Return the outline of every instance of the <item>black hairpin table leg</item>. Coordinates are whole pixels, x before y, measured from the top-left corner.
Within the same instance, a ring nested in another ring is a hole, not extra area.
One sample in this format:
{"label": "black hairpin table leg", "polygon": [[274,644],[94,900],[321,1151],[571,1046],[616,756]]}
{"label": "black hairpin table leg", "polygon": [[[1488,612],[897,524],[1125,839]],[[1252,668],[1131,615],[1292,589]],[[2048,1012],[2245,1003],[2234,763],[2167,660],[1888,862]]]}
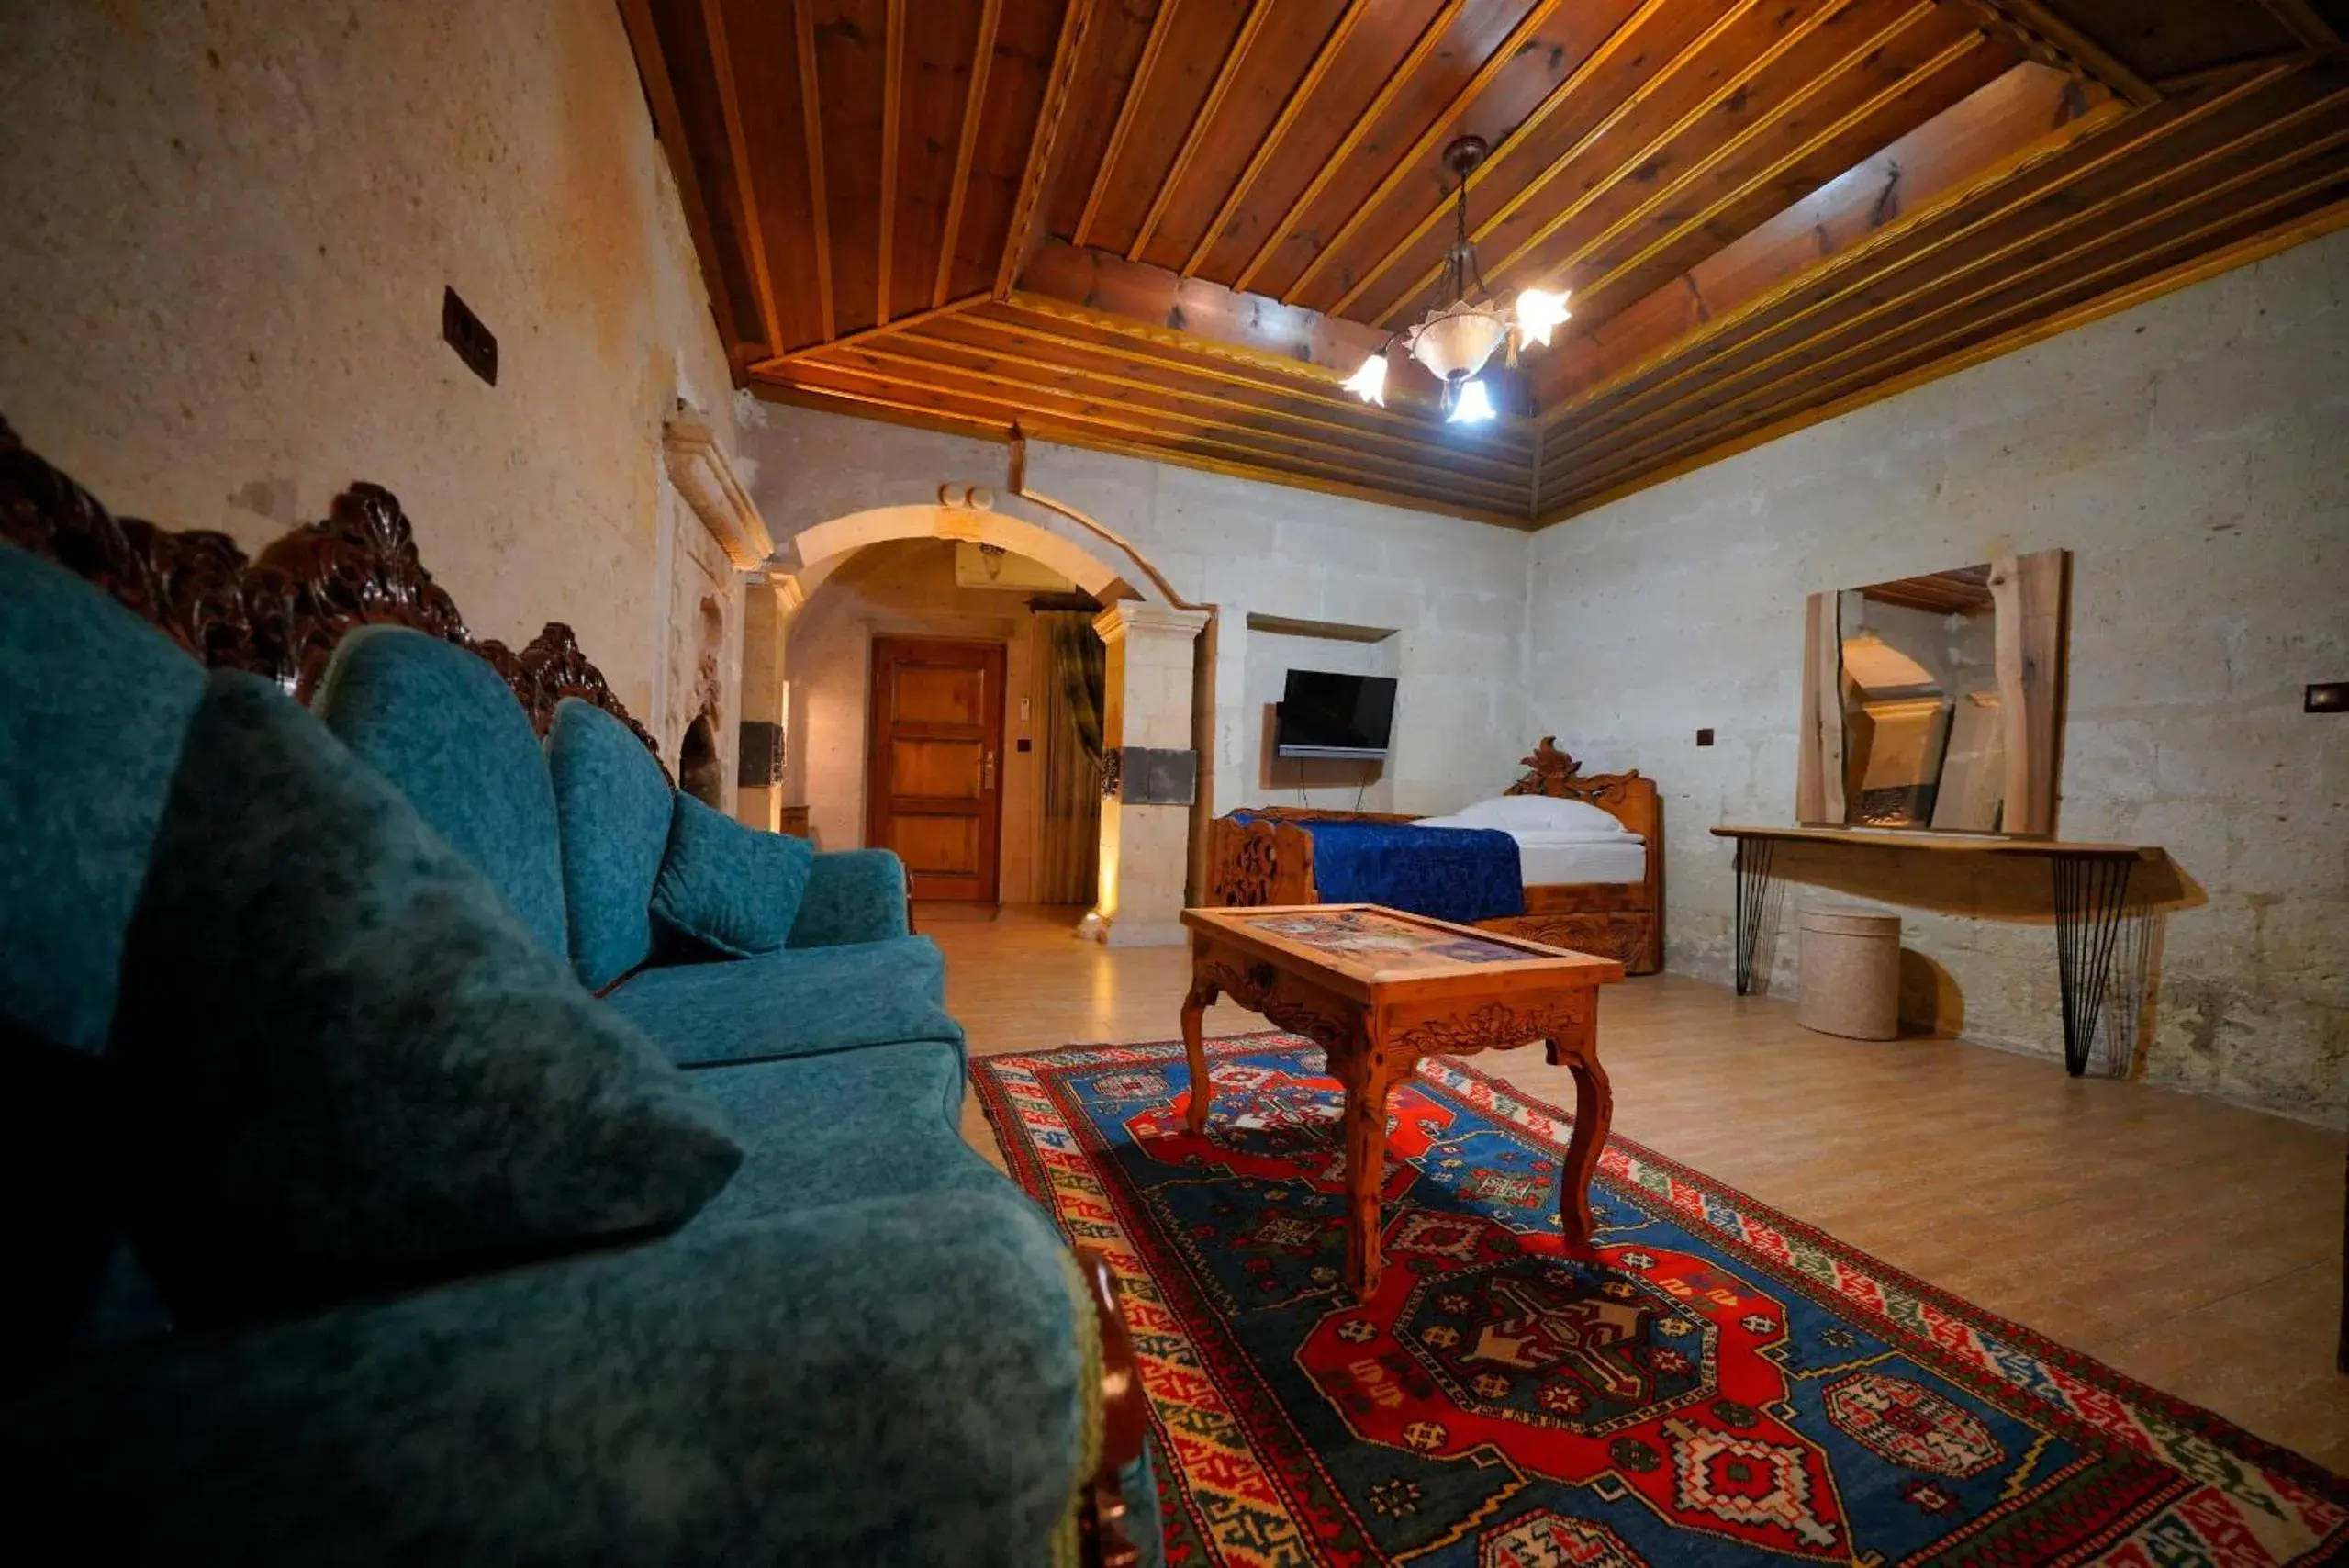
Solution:
{"label": "black hairpin table leg", "polygon": [[2053,878],[2060,984],[2066,1068],[2071,1076],[2083,1076],[2089,1060],[2109,976],[2115,942],[2127,907],[2127,892],[2136,856],[2057,854],[2051,857]]}
{"label": "black hairpin table leg", "polygon": [[1771,888],[1770,874],[1773,847],[1772,840],[1741,837],[1735,841],[1734,866],[1735,890],[1734,970],[1736,994],[1750,995],[1754,988],[1754,970],[1764,913]]}

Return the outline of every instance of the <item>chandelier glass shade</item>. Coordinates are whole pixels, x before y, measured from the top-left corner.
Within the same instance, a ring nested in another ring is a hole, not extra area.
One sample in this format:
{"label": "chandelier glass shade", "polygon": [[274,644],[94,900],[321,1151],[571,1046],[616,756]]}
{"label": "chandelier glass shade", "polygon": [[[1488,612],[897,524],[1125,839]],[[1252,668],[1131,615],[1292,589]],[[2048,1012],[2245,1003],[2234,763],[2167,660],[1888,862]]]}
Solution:
{"label": "chandelier glass shade", "polygon": [[1477,378],[1498,352],[1514,366],[1524,345],[1548,346],[1557,327],[1570,317],[1567,293],[1531,288],[1519,291],[1507,308],[1498,304],[1482,280],[1467,227],[1467,179],[1490,153],[1484,140],[1471,136],[1457,140],[1445,150],[1445,165],[1454,175],[1456,237],[1445,259],[1441,297],[1449,302],[1433,308],[1415,324],[1392,334],[1343,385],[1365,401],[1382,406],[1391,352],[1399,342],[1408,354],[1443,385],[1442,406],[1452,422],[1471,422],[1494,417],[1489,392]]}

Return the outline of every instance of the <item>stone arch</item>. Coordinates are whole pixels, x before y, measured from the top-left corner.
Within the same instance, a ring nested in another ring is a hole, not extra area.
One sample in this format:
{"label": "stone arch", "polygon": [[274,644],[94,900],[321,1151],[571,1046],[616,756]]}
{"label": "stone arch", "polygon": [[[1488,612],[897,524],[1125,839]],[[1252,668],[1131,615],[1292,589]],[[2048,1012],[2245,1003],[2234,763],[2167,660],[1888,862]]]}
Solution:
{"label": "stone arch", "polygon": [[919,504],[868,509],[829,520],[795,534],[783,552],[787,568],[777,576],[789,612],[801,603],[852,555],[868,545],[892,540],[936,538],[995,545],[1042,563],[1104,601],[1131,593],[1148,602],[1165,601],[1149,579],[1154,574],[1136,553],[1135,561],[1145,568],[1129,576],[1113,562],[1106,540],[1094,549],[1033,522],[974,505]]}
{"label": "stone arch", "polygon": [[[798,611],[843,565],[869,546],[898,540],[940,539],[991,545],[1041,563],[1110,606],[1093,624],[1106,644],[1109,689],[1103,741],[1122,756],[1138,746],[1159,756],[1191,753],[1191,767],[1174,775],[1198,778],[1198,759],[1213,733],[1212,682],[1202,711],[1193,708],[1195,642],[1213,611],[1181,602],[1159,569],[1129,543],[1057,503],[1034,501],[1086,531],[1081,539],[992,510],[992,497],[972,486],[946,486],[938,503],[878,507],[842,515],[800,531],[783,546],[768,573],[777,597],[773,636],[786,638]],[[1193,806],[1169,792],[1138,798],[1117,767],[1118,784],[1102,802],[1100,896],[1084,930],[1113,944],[1179,944],[1187,938],[1178,922],[1194,840]]]}

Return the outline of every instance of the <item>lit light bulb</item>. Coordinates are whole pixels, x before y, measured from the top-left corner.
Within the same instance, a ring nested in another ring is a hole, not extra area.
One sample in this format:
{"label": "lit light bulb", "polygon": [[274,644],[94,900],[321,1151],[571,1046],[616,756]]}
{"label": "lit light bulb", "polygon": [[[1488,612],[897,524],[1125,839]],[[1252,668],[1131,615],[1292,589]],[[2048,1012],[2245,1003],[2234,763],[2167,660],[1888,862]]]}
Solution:
{"label": "lit light bulb", "polygon": [[1386,355],[1382,352],[1370,355],[1343,385],[1343,388],[1355,394],[1367,403],[1384,407],[1383,387],[1387,368]]}
{"label": "lit light bulb", "polygon": [[1460,389],[1447,422],[1458,424],[1478,423],[1493,419],[1496,413],[1484,383],[1480,378],[1467,381]]}
{"label": "lit light bulb", "polygon": [[1538,289],[1525,289],[1517,295],[1515,307],[1515,318],[1524,341],[1545,346],[1549,345],[1553,330],[1572,316],[1567,303],[1572,293],[1555,294]]}

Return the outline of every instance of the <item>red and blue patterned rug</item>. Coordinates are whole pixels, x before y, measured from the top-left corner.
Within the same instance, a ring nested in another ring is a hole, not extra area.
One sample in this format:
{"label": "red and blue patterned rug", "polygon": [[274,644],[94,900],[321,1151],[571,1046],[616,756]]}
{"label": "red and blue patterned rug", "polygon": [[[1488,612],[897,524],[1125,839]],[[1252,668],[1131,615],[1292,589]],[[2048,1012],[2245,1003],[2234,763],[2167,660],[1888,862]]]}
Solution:
{"label": "red and blue patterned rug", "polygon": [[1170,1564],[1416,1564],[1426,1568],[1617,1568],[1762,1562],[2210,1565],[2225,1568],[2349,1559],[2349,1481],[1907,1276],[1617,1135],[1609,1142],[1592,1196],[1601,1229],[1587,1254],[1570,1254],[1556,1230],[1556,1182],[1572,1118],[1449,1058],[1430,1058],[1394,1097],[1383,1210],[1387,1270],[1373,1299],[1358,1305],[1343,1292],[1341,1096],[1317,1049],[1292,1035],[1212,1042],[1216,1095],[1208,1134],[1192,1138],[1180,1125],[1188,1078],[1179,1044],[1089,1047],[980,1060],[973,1070],[1013,1172],[1077,1242],[1103,1251],[1119,1277],[1151,1402]]}

